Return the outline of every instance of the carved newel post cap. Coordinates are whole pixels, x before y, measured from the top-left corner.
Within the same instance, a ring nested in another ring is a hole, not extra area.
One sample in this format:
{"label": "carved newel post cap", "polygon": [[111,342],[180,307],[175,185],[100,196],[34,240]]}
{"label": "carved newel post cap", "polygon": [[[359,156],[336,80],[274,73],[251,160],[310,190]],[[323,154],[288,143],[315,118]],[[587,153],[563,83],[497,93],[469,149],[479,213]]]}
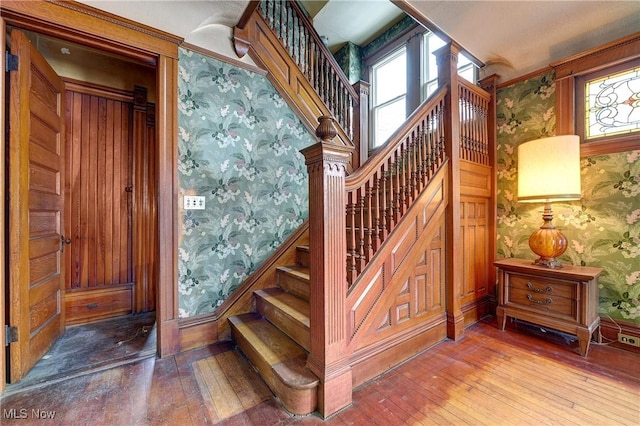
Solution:
{"label": "carved newel post cap", "polygon": [[330,116],[319,116],[318,119],[319,124],[316,130],[315,134],[321,141],[328,142],[337,136],[337,132],[333,124],[334,118]]}

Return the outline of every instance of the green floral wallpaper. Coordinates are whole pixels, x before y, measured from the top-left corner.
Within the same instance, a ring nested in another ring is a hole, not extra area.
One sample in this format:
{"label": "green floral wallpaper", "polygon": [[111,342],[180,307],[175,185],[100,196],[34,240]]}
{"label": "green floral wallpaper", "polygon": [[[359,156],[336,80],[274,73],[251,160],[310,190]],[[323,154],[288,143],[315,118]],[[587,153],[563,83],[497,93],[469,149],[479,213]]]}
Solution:
{"label": "green floral wallpaper", "polygon": [[[602,267],[604,271],[600,278],[600,313],[611,318],[640,324],[640,150],[582,158],[582,197],[580,201],[553,204],[554,224],[569,238],[569,247],[560,260],[565,263]],[[529,235],[542,224],[542,205],[517,203],[517,147],[521,142],[555,134],[555,92],[554,75],[550,73],[498,90],[498,257],[517,257],[535,259],[528,245]]]}
{"label": "green floral wallpaper", "polygon": [[363,68],[362,70],[363,61],[361,52],[362,50],[359,46],[351,42],[347,42],[337,52],[333,53],[336,60],[352,85],[363,79],[364,81]]}
{"label": "green floral wallpaper", "polygon": [[186,317],[212,312],[308,217],[308,178],[304,158],[298,151],[316,141],[265,77],[183,48],[179,52],[179,161],[178,166],[180,195],[202,195],[206,197],[206,210],[180,210],[181,222],[179,249],[179,316]]}

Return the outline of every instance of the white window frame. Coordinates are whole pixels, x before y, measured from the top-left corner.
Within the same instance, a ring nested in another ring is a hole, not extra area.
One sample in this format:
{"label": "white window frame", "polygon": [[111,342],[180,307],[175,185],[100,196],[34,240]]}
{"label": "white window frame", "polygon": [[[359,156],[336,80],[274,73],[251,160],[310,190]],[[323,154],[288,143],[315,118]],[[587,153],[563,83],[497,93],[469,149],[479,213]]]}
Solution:
{"label": "white window frame", "polygon": [[[403,93],[381,103],[378,103],[377,98],[377,93],[376,88],[379,83],[376,79],[377,74],[376,69],[381,67],[398,58],[399,56],[404,55],[406,61],[407,49],[403,44],[402,46],[394,50],[383,57],[371,66],[371,106],[370,113],[371,123],[372,147],[377,147],[383,144],[387,140],[378,140],[376,131],[378,123],[376,119],[378,110],[404,99],[406,101],[407,89]],[[406,117],[406,105],[405,107],[405,119]]]}

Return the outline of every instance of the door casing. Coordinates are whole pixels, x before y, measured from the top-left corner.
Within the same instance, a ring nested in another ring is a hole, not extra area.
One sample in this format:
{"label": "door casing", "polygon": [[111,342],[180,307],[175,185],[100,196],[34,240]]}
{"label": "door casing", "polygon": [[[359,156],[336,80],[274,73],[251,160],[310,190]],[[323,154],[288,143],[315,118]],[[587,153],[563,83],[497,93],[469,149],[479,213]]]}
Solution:
{"label": "door casing", "polygon": [[[179,352],[179,330],[177,282],[177,173],[175,165],[177,160],[177,104],[178,46],[184,41],[178,37],[104,13],[97,9],[77,3],[52,2],[29,2],[5,0],[0,5],[0,28],[2,32],[1,41],[6,45],[6,26],[10,25],[71,41],[146,63],[155,65],[157,81],[156,139],[157,145],[156,161],[158,190],[157,197],[158,224],[157,303],[156,315],[158,336],[157,350],[159,356],[168,356]],[[6,349],[0,344],[0,393],[4,391],[6,380]],[[0,268],[3,278],[6,277],[6,253],[3,247],[0,259]],[[7,296],[3,288],[0,292],[0,306],[4,312]],[[4,154],[6,146],[5,132],[2,132],[0,146]],[[2,124],[6,124],[6,106],[2,104]],[[4,185],[0,189],[0,200],[5,200],[6,191]],[[4,327],[0,327],[0,337],[4,337]],[[2,175],[6,177],[6,169],[2,165]],[[5,65],[4,54],[0,64]],[[3,84],[2,95],[6,98]]]}

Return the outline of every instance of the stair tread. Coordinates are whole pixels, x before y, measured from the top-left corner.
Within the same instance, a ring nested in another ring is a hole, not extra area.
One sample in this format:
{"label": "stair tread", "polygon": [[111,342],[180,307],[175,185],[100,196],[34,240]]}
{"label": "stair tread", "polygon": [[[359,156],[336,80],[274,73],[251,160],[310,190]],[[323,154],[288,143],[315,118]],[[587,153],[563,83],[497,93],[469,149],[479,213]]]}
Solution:
{"label": "stair tread", "polygon": [[268,288],[255,291],[255,295],[262,298],[304,325],[309,327],[310,323],[309,317],[310,315],[310,307],[308,302],[298,297],[279,288]]}
{"label": "stair tread", "polygon": [[229,320],[235,328],[271,367],[284,383],[297,388],[305,388],[317,386],[318,378],[309,371],[305,366],[307,355],[303,348],[298,345],[285,334],[259,315],[255,313],[248,313],[229,318]]}
{"label": "stair tread", "polygon": [[290,275],[295,276],[302,279],[309,280],[310,278],[309,272],[309,268],[304,266],[298,265],[292,265],[288,266],[280,266],[276,268],[281,271]]}

